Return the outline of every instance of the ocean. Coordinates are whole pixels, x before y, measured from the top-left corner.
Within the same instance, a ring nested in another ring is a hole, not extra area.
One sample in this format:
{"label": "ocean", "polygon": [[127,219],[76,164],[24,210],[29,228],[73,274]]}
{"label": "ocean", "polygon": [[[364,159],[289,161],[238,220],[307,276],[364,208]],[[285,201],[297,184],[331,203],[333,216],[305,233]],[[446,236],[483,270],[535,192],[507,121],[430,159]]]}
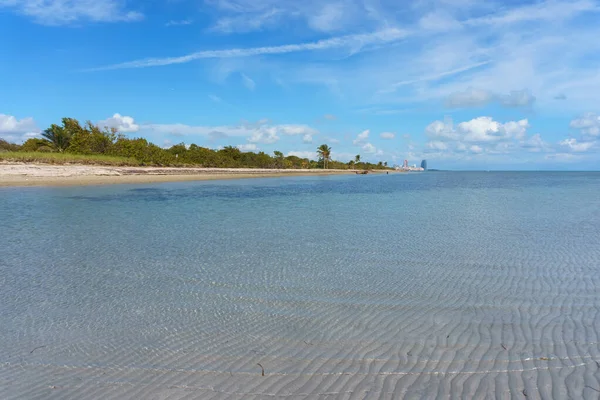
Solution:
{"label": "ocean", "polygon": [[492,398],[597,399],[600,395],[600,173],[554,172],[430,172],[409,174],[285,178],[75,187],[0,188],[0,399],[481,399]]}

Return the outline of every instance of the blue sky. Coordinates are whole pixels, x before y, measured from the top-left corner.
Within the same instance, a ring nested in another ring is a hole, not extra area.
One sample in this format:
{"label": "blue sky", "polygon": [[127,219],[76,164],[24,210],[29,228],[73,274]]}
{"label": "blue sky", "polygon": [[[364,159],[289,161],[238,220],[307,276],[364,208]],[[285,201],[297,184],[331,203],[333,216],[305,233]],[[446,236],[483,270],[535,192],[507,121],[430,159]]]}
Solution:
{"label": "blue sky", "polygon": [[3,47],[0,63],[0,137],[19,143],[66,116],[114,127],[132,137],[145,137],[162,147],[182,142],[215,148],[232,144],[246,150],[313,156],[317,146],[328,142],[336,159],[349,160],[359,153],[363,159],[400,164],[404,158],[415,164],[425,157],[431,167],[465,169],[597,169],[600,164],[600,7],[600,1],[578,0],[480,2],[473,0],[418,0],[411,2],[384,0],[158,0],[153,1],[97,0],[0,0],[0,35]]}

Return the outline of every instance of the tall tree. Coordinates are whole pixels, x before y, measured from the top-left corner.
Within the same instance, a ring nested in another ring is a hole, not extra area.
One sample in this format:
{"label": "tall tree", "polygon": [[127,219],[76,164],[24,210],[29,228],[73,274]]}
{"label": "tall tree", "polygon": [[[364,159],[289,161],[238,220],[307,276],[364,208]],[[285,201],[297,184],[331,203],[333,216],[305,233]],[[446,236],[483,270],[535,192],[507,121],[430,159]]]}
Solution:
{"label": "tall tree", "polygon": [[360,161],[360,155],[356,155],[355,158],[355,164],[358,164]]}
{"label": "tall tree", "polygon": [[274,154],[276,166],[278,168],[283,168],[284,166],[284,155],[282,152],[278,151],[274,151]]}
{"label": "tall tree", "polygon": [[319,156],[323,161],[324,169],[327,169],[328,161],[330,160],[331,154],[331,147],[325,144],[323,144],[317,148],[317,153]]}
{"label": "tall tree", "polygon": [[46,129],[41,135],[50,142],[54,148],[60,152],[64,152],[68,147],[70,143],[71,136],[70,132],[66,129],[55,124],[52,124],[50,128]]}

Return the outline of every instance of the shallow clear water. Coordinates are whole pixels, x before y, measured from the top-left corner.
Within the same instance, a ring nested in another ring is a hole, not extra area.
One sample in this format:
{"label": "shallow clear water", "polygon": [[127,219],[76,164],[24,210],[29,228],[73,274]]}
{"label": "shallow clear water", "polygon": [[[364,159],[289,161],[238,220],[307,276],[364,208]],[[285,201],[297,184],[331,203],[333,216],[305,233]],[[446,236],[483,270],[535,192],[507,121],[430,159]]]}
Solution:
{"label": "shallow clear water", "polygon": [[234,181],[56,188],[0,188],[0,399],[97,398],[107,399],[276,398],[524,398],[523,390],[529,398],[599,398],[600,386],[600,173],[429,173],[420,174],[257,179]]}

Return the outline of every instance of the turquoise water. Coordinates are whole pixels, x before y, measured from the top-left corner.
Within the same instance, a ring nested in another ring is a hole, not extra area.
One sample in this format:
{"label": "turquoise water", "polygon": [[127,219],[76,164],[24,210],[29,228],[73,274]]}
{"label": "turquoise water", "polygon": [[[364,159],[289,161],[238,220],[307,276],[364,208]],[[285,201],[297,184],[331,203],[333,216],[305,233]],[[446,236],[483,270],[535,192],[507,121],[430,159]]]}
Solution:
{"label": "turquoise water", "polygon": [[234,181],[48,188],[0,188],[0,399],[283,398],[523,398],[523,389],[529,398],[598,398],[600,384],[600,262],[600,173],[433,173],[260,179]]}

